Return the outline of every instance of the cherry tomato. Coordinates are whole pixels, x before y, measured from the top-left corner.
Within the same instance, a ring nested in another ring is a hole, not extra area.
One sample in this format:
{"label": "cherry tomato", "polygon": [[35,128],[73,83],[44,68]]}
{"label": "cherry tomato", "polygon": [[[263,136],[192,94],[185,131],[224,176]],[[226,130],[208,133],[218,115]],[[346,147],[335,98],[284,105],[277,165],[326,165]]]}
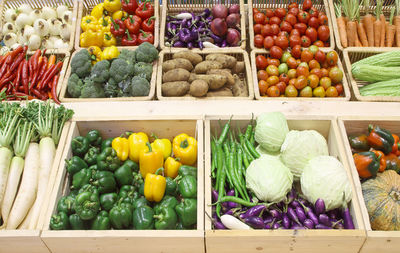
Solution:
{"label": "cherry tomato", "polygon": [[288,85],[285,90],[285,96],[288,97],[296,97],[298,96],[298,92],[295,86],[291,85]]}
{"label": "cherry tomato", "polygon": [[300,10],[298,9],[300,8],[295,7],[293,8],[289,8],[288,14],[292,14],[297,17],[298,14]]}
{"label": "cherry tomato", "polygon": [[275,16],[274,11],[270,9],[266,9],[265,12],[267,17],[270,18],[274,17]]}
{"label": "cherry tomato", "polygon": [[332,83],[330,78],[328,77],[322,77],[320,80],[320,86],[324,88],[326,90],[330,87]]}
{"label": "cherry tomato", "polygon": [[318,16],[319,25],[326,25],[327,27],[328,23],[328,17],[325,15],[322,15]]}
{"label": "cherry tomato", "polygon": [[283,36],[287,38],[289,37],[289,33],[286,31],[283,31],[279,32],[279,33],[277,37],[282,36]]}
{"label": "cherry tomato", "polygon": [[273,24],[277,24],[278,25],[281,23],[281,19],[279,17],[273,16],[275,17],[270,18],[270,22],[271,26]]}
{"label": "cherry tomato", "polygon": [[272,35],[272,32],[271,25],[267,24],[266,23],[263,27],[262,25],[261,31],[261,35],[265,37],[268,36]]}
{"label": "cherry tomato", "polygon": [[288,9],[294,8],[298,8],[298,3],[296,2],[292,2],[288,5]]}
{"label": "cherry tomato", "polygon": [[342,84],[336,84],[335,87],[338,93],[338,95],[339,97],[342,93],[343,95],[344,89]]}
{"label": "cherry tomato", "polygon": [[287,49],[289,45],[289,41],[288,41],[287,37],[283,36],[279,36],[274,40],[274,44],[279,47],[283,50]]}
{"label": "cherry tomato", "polygon": [[339,95],[337,90],[334,86],[330,86],[326,91],[326,93],[325,91],[327,97],[338,97],[338,95]]}
{"label": "cherry tomato", "polygon": [[291,53],[294,58],[299,59],[301,56],[301,46],[299,45],[294,45],[296,46],[292,47],[292,49]]}
{"label": "cherry tomato", "polygon": [[337,64],[338,58],[338,53],[337,55],[336,51],[332,51],[328,52],[326,56],[326,60],[330,67],[331,66],[335,66]]}
{"label": "cherry tomato", "polygon": [[261,24],[256,24],[253,26],[254,34],[260,34],[263,27],[263,25]]}
{"label": "cherry tomato", "polygon": [[309,63],[309,68],[312,69],[316,69],[314,68],[320,69],[321,67],[318,61],[314,59],[312,59]]}
{"label": "cherry tomato", "polygon": [[289,33],[290,33],[293,28],[291,24],[290,23],[286,21],[282,21],[280,25],[280,27],[281,31],[285,31]]}
{"label": "cherry tomato", "polygon": [[321,72],[322,74],[320,78],[321,79],[323,77],[328,77],[329,75],[329,71],[325,68],[321,68]]}
{"label": "cherry tomato", "polygon": [[258,55],[256,58],[256,66],[258,70],[262,69],[266,69],[268,65],[267,60],[267,58],[266,57],[262,55]]}
{"label": "cherry tomato", "polygon": [[279,77],[277,76],[270,76],[267,80],[268,85],[271,86],[276,85],[279,81]]}
{"label": "cherry tomato", "polygon": [[318,18],[314,17],[311,17],[309,21],[308,20],[308,24],[311,28],[312,27],[316,29],[319,27],[319,23]]}
{"label": "cherry tomato", "polygon": [[285,22],[286,21],[293,26],[297,23],[297,19],[295,15],[289,13],[285,18]]}
{"label": "cherry tomato", "polygon": [[319,77],[317,75],[313,74],[312,74],[308,76],[307,79],[307,85],[311,87],[312,88],[316,88],[319,84]]}
{"label": "cherry tomato", "polygon": [[302,66],[309,70],[309,67],[307,62],[300,62],[298,65],[298,66]]}
{"label": "cherry tomato", "polygon": [[310,17],[314,17],[318,18],[318,14],[319,14],[318,10],[314,7],[313,8],[312,6],[308,12],[310,15]]}
{"label": "cherry tomato", "polygon": [[279,25],[275,24],[271,24],[272,34],[274,35],[278,35],[280,31]]}
{"label": "cherry tomato", "polygon": [[304,76],[299,76],[296,80],[295,84],[294,86],[299,90],[300,90],[307,86],[307,78]]}
{"label": "cherry tomato", "polygon": [[265,49],[270,49],[274,44],[274,38],[273,40],[272,36],[268,36],[264,38],[263,45]]}
{"label": "cherry tomato", "polygon": [[287,86],[288,85],[284,82],[281,82],[280,80],[280,82],[276,84],[276,87],[279,89],[280,93],[281,94],[283,94],[284,93]]}
{"label": "cherry tomato", "polygon": [[282,8],[276,8],[274,12],[275,16],[279,17],[281,19],[285,17],[286,15],[286,9]]}
{"label": "cherry tomato", "polygon": [[279,67],[280,63],[280,60],[278,59],[274,59],[270,58],[268,62],[270,64],[268,65],[273,65],[277,67]]}
{"label": "cherry tomato", "polygon": [[296,69],[290,69],[287,74],[290,79],[289,82],[289,84],[291,80],[295,80],[296,76]]}
{"label": "cherry tomato", "polygon": [[300,36],[296,35],[291,35],[289,38],[289,43],[291,48],[292,48],[297,45],[300,45],[301,44],[301,40]]}
{"label": "cherry tomato", "polygon": [[306,33],[305,34],[311,41],[311,43],[317,40],[317,38],[318,34],[316,29],[312,27],[310,27],[306,29]]}
{"label": "cherry tomato", "polygon": [[321,11],[319,11],[318,16],[319,17],[323,15],[326,15],[325,12]]}
{"label": "cherry tomato", "polygon": [[257,8],[253,8],[253,13],[256,14],[254,13],[259,13],[260,12]]}
{"label": "cherry tomato", "polygon": [[298,21],[302,23],[307,24],[310,18],[310,16],[307,12],[303,11],[300,11],[298,15],[297,16]]}
{"label": "cherry tomato", "polygon": [[281,82],[285,82],[283,83],[288,84],[290,80],[289,76],[285,73],[282,73],[279,77],[279,81]]}
{"label": "cherry tomato", "polygon": [[283,54],[283,50],[279,47],[274,45],[275,46],[271,47],[270,52],[271,57],[276,59],[280,59],[281,58]]}
{"label": "cherry tomato", "polygon": [[292,56],[291,55],[289,51],[285,51],[283,54],[282,58],[280,59],[281,63],[286,63],[287,59],[288,59]]}
{"label": "cherry tomato", "polygon": [[324,43],[320,40],[318,40],[314,42],[313,45],[315,45],[319,47],[324,47]]}
{"label": "cherry tomato", "polygon": [[292,80],[291,78],[288,85],[296,86],[295,85],[297,79],[294,77]]}
{"label": "cherry tomato", "polygon": [[325,97],[325,91],[323,87],[319,86],[320,87],[316,87],[313,91],[313,96],[318,97]]}
{"label": "cherry tomato", "polygon": [[307,25],[304,23],[298,23],[294,25],[294,28],[298,30],[299,30],[299,31],[301,35],[305,34],[305,33],[307,29]]}
{"label": "cherry tomato", "polygon": [[[267,69],[266,70],[269,76],[269,77],[274,76],[278,77],[279,75],[279,71],[277,66],[273,65],[268,65]],[[279,78],[278,79],[279,81]]]}
{"label": "cherry tomato", "polygon": [[315,53],[314,57],[316,61],[317,60],[319,63],[323,63],[325,61],[326,57],[324,52],[320,50],[319,50]]}
{"label": "cherry tomato", "polygon": [[312,97],[312,88],[309,86],[304,87],[300,92],[299,95],[301,97]]}
{"label": "cherry tomato", "polygon": [[295,35],[300,37],[301,35],[298,29],[292,29],[291,33],[290,31],[290,36]]}
{"label": "cherry tomato", "polygon": [[312,6],[312,1],[310,0],[304,0],[302,9],[305,11],[309,10]]}
{"label": "cherry tomato", "polygon": [[262,80],[261,79],[258,83],[259,91],[261,96],[266,95],[267,90],[269,86],[267,82],[268,81]]}
{"label": "cherry tomato", "polygon": [[270,97],[279,97],[280,93],[279,88],[278,90],[277,86],[270,86],[267,91],[267,95]]}
{"label": "cherry tomato", "polygon": [[286,62],[287,63],[289,68],[292,69],[296,69],[298,65],[296,59],[292,57],[289,57]]}
{"label": "cherry tomato", "polygon": [[331,80],[333,84],[341,83],[343,78],[343,74],[342,69],[341,71],[338,67],[334,67],[330,69],[329,73],[329,77]]}
{"label": "cherry tomato", "polygon": [[314,68],[316,69],[312,69],[310,72],[311,76],[313,74],[317,76],[318,78],[322,78],[323,77],[322,74],[322,70],[320,69]]}
{"label": "cherry tomato", "polygon": [[257,75],[258,80],[262,80],[266,81],[269,76],[266,70],[262,69],[263,70],[258,70]]}
{"label": "cherry tomato", "polygon": [[308,49],[312,52],[315,57],[315,54],[319,49],[317,46],[313,45],[311,45]]}
{"label": "cherry tomato", "polygon": [[264,38],[261,34],[258,34],[254,36],[254,43],[255,47],[260,48],[264,47],[263,46]]}
{"label": "cherry tomato", "polygon": [[254,21],[256,24],[262,24],[262,26],[265,22],[265,15],[261,12],[257,12],[259,13],[256,13],[253,15]]}
{"label": "cherry tomato", "polygon": [[318,38],[322,41],[327,41],[329,39],[330,35],[330,31],[328,26],[324,25],[323,25],[319,27],[318,28]]}
{"label": "cherry tomato", "polygon": [[296,70],[296,75],[297,77],[302,76],[308,77],[309,73],[309,72],[308,68],[307,68],[303,66],[298,66]]}
{"label": "cherry tomato", "polygon": [[301,61],[303,62],[307,62],[307,63],[311,61],[313,59],[313,55],[308,49],[304,49],[301,53]]}
{"label": "cherry tomato", "polygon": [[301,46],[304,47],[309,47],[311,45],[311,41],[309,37],[304,35],[301,37]]}

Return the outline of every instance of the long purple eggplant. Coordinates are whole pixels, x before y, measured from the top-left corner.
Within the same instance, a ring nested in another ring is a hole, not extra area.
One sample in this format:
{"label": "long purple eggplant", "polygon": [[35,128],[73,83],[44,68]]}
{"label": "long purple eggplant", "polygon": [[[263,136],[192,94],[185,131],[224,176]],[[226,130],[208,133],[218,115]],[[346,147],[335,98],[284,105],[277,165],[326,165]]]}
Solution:
{"label": "long purple eggplant", "polygon": [[289,218],[293,221],[300,225],[301,225],[301,224],[296,214],[296,213],[293,208],[289,207],[288,208],[287,213]]}
{"label": "long purple eggplant", "polygon": [[325,213],[325,204],[323,200],[319,198],[319,199],[316,200],[315,205],[315,210],[317,215]]}
{"label": "long purple eggplant", "polygon": [[278,210],[272,209],[270,210],[269,211],[272,217],[276,218],[281,219],[281,217],[282,217],[280,212]]}
{"label": "long purple eggplant", "polygon": [[320,214],[318,218],[320,224],[322,224],[326,226],[330,226],[329,227],[332,225],[330,221],[329,216],[325,214]]}
{"label": "long purple eggplant", "polygon": [[299,202],[302,206],[304,208],[305,214],[306,214],[308,218],[312,220],[314,224],[318,224],[319,222],[317,217],[314,213],[313,210],[305,205],[300,201]]}
{"label": "long purple eggplant", "polygon": [[285,229],[289,229],[291,224],[291,222],[288,216],[286,216],[288,215],[284,213],[282,217],[282,224]]}
{"label": "long purple eggplant", "polygon": [[[227,202],[228,207],[230,208],[234,208],[238,207],[238,204],[234,202]],[[236,190],[232,189],[228,191],[226,195],[229,196],[233,196],[235,195],[235,191]]]}
{"label": "long purple eggplant", "polygon": [[339,215],[338,214],[337,209],[333,209],[335,210],[331,210],[327,212],[327,213],[329,217],[329,218],[334,219],[338,219]]}
{"label": "long purple eggplant", "polygon": [[245,217],[258,216],[260,215],[262,211],[266,209],[266,206],[264,205],[258,205],[253,207],[252,207],[247,210],[245,214]]}
{"label": "long purple eggplant", "polygon": [[246,217],[244,220],[245,223],[251,227],[257,229],[261,229],[265,227],[263,219],[261,217],[253,216],[251,217]]}
{"label": "long purple eggplant", "polygon": [[217,229],[228,229],[221,223],[223,222],[215,221],[214,224],[214,228]]}
{"label": "long purple eggplant", "polygon": [[217,202],[218,198],[218,192],[216,190],[212,190],[212,197],[213,203]]}
{"label": "long purple eggplant", "polygon": [[315,229],[332,229],[332,227],[324,225],[325,224],[317,224],[315,227]]}
{"label": "long purple eggplant", "polygon": [[309,229],[313,229],[314,227],[314,222],[310,219],[306,219],[303,223],[304,226]]}
{"label": "long purple eggplant", "polygon": [[270,223],[266,223],[268,224],[265,224],[264,229],[272,229],[272,227]]}
{"label": "long purple eggplant", "polygon": [[344,228],[347,229],[355,229],[355,228],[351,215],[350,211],[347,205],[346,200],[344,200],[343,203],[343,210],[342,214],[344,223]]}
{"label": "long purple eggplant", "polygon": [[297,195],[296,191],[293,187],[290,192],[289,192],[287,196],[287,200],[286,203],[290,203],[296,199]]}
{"label": "long purple eggplant", "polygon": [[293,224],[290,228],[291,229],[299,230],[300,229],[305,229],[305,227],[297,224]]}
{"label": "long purple eggplant", "polygon": [[302,207],[301,206],[297,206],[299,207],[296,207],[295,211],[300,222],[303,223],[306,219],[307,218],[305,213]]}
{"label": "long purple eggplant", "polygon": [[264,219],[264,224],[272,223],[274,220],[274,218],[272,217],[268,217]]}
{"label": "long purple eggplant", "polygon": [[272,227],[274,229],[278,229],[282,226],[278,223],[275,223]]}
{"label": "long purple eggplant", "polygon": [[295,200],[291,202],[290,205],[291,207],[295,209],[295,208],[300,207],[301,207],[301,204],[297,201]]}

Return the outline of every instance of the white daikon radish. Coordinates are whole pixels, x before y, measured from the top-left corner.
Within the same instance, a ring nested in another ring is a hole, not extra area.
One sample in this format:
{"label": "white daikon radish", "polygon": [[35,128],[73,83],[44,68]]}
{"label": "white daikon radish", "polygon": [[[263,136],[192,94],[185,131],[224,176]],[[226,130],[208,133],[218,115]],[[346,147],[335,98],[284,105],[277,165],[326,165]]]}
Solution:
{"label": "white daikon radish", "polygon": [[237,230],[250,230],[251,228],[249,226],[238,219],[231,215],[226,215],[226,214],[221,216],[221,221],[226,228]]}

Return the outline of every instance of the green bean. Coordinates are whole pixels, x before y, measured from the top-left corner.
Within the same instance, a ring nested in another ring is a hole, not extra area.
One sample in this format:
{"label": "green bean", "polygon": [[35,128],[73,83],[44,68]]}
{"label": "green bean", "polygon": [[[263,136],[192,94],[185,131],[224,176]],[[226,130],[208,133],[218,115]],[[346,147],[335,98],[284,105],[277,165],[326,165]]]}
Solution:
{"label": "green bean", "polygon": [[260,203],[256,203],[244,200],[243,199],[231,196],[225,196],[219,200],[218,199],[218,203],[225,202],[232,202],[237,203],[244,206],[251,207],[258,205],[260,205]]}
{"label": "green bean", "polygon": [[[224,169],[224,157],[223,150],[221,144],[217,143],[216,142],[217,160],[217,178],[216,189],[218,192],[218,202],[225,194],[225,189],[226,173]],[[219,203],[216,208],[217,215],[220,217],[221,206]]]}
{"label": "green bean", "polygon": [[249,151],[252,156],[256,158],[259,158],[260,156],[260,155],[255,149],[253,145],[251,145],[250,141],[246,139],[244,141],[245,145]]}
{"label": "green bean", "polygon": [[211,153],[212,157],[211,168],[211,174],[212,178],[215,178],[215,170],[217,166],[217,155],[216,144],[214,138],[211,141]]}
{"label": "green bean", "polygon": [[254,147],[255,143],[255,130],[253,130],[251,134],[250,141],[251,145],[253,145]]}
{"label": "green bean", "polygon": [[250,123],[247,127],[244,135],[245,139],[249,140],[250,139],[253,127]]}
{"label": "green bean", "polygon": [[223,143],[225,140],[227,136],[228,132],[230,128],[230,124],[232,117],[231,115],[231,117],[227,123],[226,123],[221,132],[220,136],[218,140],[219,143]]}

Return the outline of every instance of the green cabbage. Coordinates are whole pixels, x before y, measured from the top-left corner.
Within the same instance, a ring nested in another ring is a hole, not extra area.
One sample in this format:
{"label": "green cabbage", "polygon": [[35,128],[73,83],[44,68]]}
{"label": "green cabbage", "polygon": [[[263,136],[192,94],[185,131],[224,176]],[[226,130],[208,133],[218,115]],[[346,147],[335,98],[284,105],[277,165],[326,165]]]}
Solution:
{"label": "green cabbage", "polygon": [[346,203],[350,201],[352,196],[351,186],[345,169],[341,162],[334,157],[330,156],[319,156],[310,160],[304,168],[300,181],[302,191],[307,200],[313,203],[319,198],[324,199],[326,210],[332,210],[341,207],[344,199]]}
{"label": "green cabbage", "polygon": [[304,167],[309,160],[317,156],[325,155],[329,155],[327,143],[325,139],[321,134],[314,130],[305,130],[301,131],[295,130],[291,130],[286,136],[285,140],[281,147],[281,155],[280,157],[283,163],[290,169],[294,176],[295,180],[299,180]]}
{"label": "green cabbage", "polygon": [[284,200],[288,192],[291,190],[293,181],[293,176],[289,169],[281,162],[277,156],[272,156],[263,154],[261,157],[251,162],[249,166],[246,171],[246,185],[250,190],[254,192],[258,199],[267,202],[276,203]]}
{"label": "green cabbage", "polygon": [[275,156],[279,156],[280,154],[279,150],[278,152],[269,152],[264,149],[259,145],[256,147],[256,150],[260,155],[263,154]]}
{"label": "green cabbage", "polygon": [[288,125],[285,116],[280,112],[272,112],[270,113],[265,113],[260,115],[257,119],[257,123],[255,129],[255,139],[261,146],[265,151],[270,152],[276,152],[280,150],[281,146],[285,139],[286,135],[289,131]]}

